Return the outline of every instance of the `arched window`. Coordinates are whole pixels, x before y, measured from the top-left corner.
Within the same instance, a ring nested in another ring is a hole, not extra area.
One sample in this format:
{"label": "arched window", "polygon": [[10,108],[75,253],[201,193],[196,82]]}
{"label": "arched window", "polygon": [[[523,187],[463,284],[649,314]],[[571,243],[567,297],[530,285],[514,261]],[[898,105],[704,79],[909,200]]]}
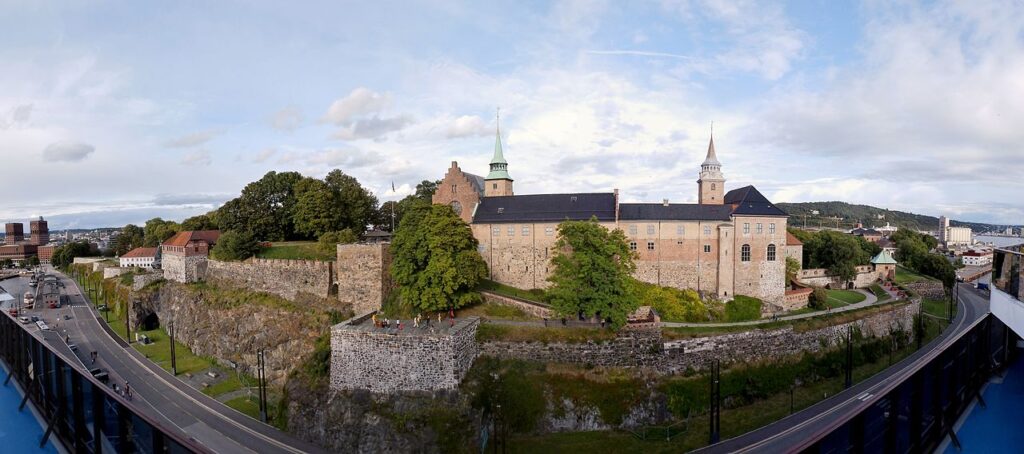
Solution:
{"label": "arched window", "polygon": [[770,261],[775,261],[776,259],[776,246],[773,244],[769,244],[767,248],[767,260]]}
{"label": "arched window", "polygon": [[741,248],[741,261],[745,262],[749,262],[751,258],[751,249],[749,244],[744,244]]}

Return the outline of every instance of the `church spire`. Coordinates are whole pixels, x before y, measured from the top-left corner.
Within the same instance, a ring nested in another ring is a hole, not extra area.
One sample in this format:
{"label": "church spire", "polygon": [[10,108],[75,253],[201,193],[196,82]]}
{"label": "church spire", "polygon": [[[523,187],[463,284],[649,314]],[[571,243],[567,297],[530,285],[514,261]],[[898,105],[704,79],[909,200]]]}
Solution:
{"label": "church spire", "polygon": [[714,145],[713,134],[713,122],[711,132],[708,149],[705,161],[703,162],[702,167],[710,165],[721,166],[721,163],[717,159]]}
{"label": "church spire", "polygon": [[508,164],[503,155],[500,133],[500,107],[496,116],[496,135],[494,153],[491,161],[490,162],[490,171],[485,180],[500,179],[506,179],[511,180],[511,178],[507,172],[507,166]]}

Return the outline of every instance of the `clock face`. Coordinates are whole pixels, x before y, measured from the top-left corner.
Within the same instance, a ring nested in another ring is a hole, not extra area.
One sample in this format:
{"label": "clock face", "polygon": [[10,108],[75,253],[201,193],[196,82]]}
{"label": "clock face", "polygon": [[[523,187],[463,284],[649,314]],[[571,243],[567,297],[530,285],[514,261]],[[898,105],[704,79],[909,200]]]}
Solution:
{"label": "clock face", "polygon": [[452,207],[456,214],[461,215],[462,209],[461,203],[457,201],[453,201],[452,203],[451,201],[451,207]]}

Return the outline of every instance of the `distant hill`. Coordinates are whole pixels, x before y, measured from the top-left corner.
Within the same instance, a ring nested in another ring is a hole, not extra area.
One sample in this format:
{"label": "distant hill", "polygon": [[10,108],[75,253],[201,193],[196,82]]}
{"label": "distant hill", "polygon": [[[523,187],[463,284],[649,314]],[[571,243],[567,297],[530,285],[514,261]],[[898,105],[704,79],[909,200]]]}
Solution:
{"label": "distant hill", "polygon": [[[853,228],[856,223],[860,222],[866,227],[875,227],[884,226],[887,222],[897,227],[931,231],[938,230],[938,217],[885,209],[867,205],[859,205],[836,201],[827,202],[778,203],[777,206],[787,212],[791,217],[789,225],[797,227],[805,225],[805,218],[807,226],[826,226],[836,227],[845,228]],[[976,233],[982,233],[997,230],[1002,230],[1005,226],[981,223],[951,220],[951,225],[969,227]],[[812,213],[817,210],[817,215]]]}

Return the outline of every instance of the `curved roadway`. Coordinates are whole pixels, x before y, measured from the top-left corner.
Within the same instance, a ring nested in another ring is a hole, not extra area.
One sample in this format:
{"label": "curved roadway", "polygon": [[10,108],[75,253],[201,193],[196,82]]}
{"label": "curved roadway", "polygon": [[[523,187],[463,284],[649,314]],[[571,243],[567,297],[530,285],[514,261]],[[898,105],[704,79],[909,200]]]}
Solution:
{"label": "curved roadway", "polygon": [[[144,413],[169,428],[175,428],[199,444],[216,453],[318,453],[324,451],[309,443],[297,439],[271,426],[259,422],[235,410],[189,386],[146,358],[119,338],[114,338],[105,330],[97,312],[91,307],[75,282],[60,273],[54,273],[61,281],[70,304],[60,309],[45,309],[38,307],[29,315],[41,315],[53,332],[39,333],[37,329],[28,328],[46,338],[67,336],[77,347],[77,357],[84,362],[88,362],[89,351],[97,351],[100,357],[96,366],[104,369],[110,374],[110,384],[123,385],[126,379],[130,382],[134,397],[131,403],[136,411]],[[7,279],[4,286],[16,291],[27,291],[27,278]]]}
{"label": "curved roadway", "polygon": [[816,434],[827,433],[844,423],[847,415],[856,414],[874,403],[874,397],[883,395],[912,375],[919,366],[928,362],[956,340],[960,334],[968,331],[989,312],[988,297],[966,284],[959,284],[959,308],[952,324],[937,337],[922,348],[885,370],[827,399],[764,427],[695,451],[704,453],[731,452],[797,452],[813,444],[812,437]]}

